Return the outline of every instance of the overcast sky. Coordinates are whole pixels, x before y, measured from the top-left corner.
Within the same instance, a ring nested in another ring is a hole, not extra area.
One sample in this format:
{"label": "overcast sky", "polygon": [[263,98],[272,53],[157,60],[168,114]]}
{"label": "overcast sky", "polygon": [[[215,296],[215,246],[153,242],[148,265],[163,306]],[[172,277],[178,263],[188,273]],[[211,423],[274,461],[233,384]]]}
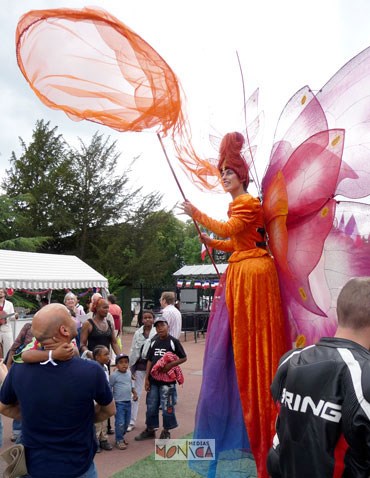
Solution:
{"label": "overcast sky", "polygon": [[[49,120],[71,144],[77,144],[77,136],[88,142],[94,132],[98,130],[118,140],[118,146],[122,154],[120,167],[124,167],[133,157],[139,155],[132,177],[136,185],[143,185],[145,191],[158,190],[164,194],[164,205],[169,208],[182,198],[165,162],[155,134],[143,133],[121,133],[87,122],[73,122],[61,112],[50,110],[40,102],[31,90],[21,74],[16,63],[14,40],[16,27],[19,17],[28,10],[46,8],[96,6],[103,7],[129,26],[157,50],[178,76],[186,95],[186,108],[194,134],[206,143],[213,128],[223,134],[230,131],[243,129],[241,114],[243,102],[241,81],[235,50],[239,53],[244,72],[247,94],[260,87],[259,106],[265,117],[264,134],[257,157],[258,169],[262,173],[267,163],[275,126],[281,111],[288,100],[298,89],[307,84],[314,90],[318,90],[342,65],[370,44],[370,2],[366,0],[283,0],[277,1],[235,0],[189,0],[185,2],[165,0],[97,0],[88,3],[78,0],[29,0],[25,1],[3,0],[0,14],[1,48],[0,55],[1,62],[0,175],[5,173],[12,150],[19,154],[19,136],[29,143],[37,119]],[[179,174],[186,196],[208,213],[218,218],[225,218],[229,198],[225,196],[198,192],[187,179]]]}

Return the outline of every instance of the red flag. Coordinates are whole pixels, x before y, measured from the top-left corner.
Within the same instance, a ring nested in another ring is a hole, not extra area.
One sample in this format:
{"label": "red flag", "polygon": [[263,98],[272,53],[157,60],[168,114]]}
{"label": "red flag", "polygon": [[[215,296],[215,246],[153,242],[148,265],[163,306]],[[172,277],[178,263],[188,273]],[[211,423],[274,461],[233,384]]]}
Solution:
{"label": "red flag", "polygon": [[[204,243],[202,243],[201,252],[201,257],[202,261],[204,261],[207,255],[207,252],[206,247]],[[212,254],[213,248],[209,246],[208,247],[209,253]],[[212,232],[209,237],[213,239],[214,236]]]}

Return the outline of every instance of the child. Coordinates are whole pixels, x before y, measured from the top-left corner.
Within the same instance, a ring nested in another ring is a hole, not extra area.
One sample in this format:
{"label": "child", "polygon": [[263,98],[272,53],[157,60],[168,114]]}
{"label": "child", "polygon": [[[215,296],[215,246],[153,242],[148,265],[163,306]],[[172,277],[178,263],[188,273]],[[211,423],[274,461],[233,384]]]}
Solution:
{"label": "child", "polygon": [[162,316],[155,319],[154,324],[157,334],[151,341],[147,357],[148,360],[147,365],[145,381],[145,389],[147,392],[146,404],[147,402],[146,423],[146,429],[141,433],[135,437],[136,441],[155,438],[155,430],[159,428],[159,407],[162,406],[163,424],[163,429],[160,435],[160,439],[171,439],[170,430],[177,427],[178,425],[175,413],[174,400],[174,393],[176,381],[176,376],[172,378],[170,382],[166,376],[166,381],[155,379],[151,372],[152,368],[168,351],[174,354],[168,363],[162,367],[162,372],[168,374],[171,370],[185,362],[187,359],[186,354],[179,340],[169,334],[169,328],[167,319]]}
{"label": "child", "polygon": [[115,361],[117,368],[117,370],[110,376],[109,381],[111,385],[116,406],[115,425],[116,443],[116,447],[121,450],[125,450],[127,447],[127,443],[124,438],[126,432],[130,421],[131,413],[131,392],[133,396],[133,400],[137,401],[138,397],[135,388],[133,387],[131,373],[129,369],[129,356],[124,354],[118,354]]}
{"label": "child", "polygon": [[[99,453],[103,450],[110,451],[114,448],[108,441],[107,430],[107,422],[103,421],[95,424],[96,434],[98,442],[98,448],[97,453]],[[105,372],[108,383],[109,381],[109,373],[107,365],[110,361],[110,356],[108,348],[102,345],[97,345],[93,351],[93,359],[99,363],[103,368]]]}

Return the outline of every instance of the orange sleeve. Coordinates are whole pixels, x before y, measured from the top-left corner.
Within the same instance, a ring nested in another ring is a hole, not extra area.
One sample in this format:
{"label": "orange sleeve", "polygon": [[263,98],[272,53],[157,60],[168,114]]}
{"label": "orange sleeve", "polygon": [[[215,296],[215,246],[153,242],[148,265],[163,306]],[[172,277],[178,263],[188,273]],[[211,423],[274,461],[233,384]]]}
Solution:
{"label": "orange sleeve", "polygon": [[213,239],[208,245],[218,250],[221,250],[227,252],[233,252],[234,250],[234,248],[232,240],[228,239],[229,240],[219,240]]}
{"label": "orange sleeve", "polygon": [[194,207],[193,219],[194,219],[205,227],[221,237],[230,237],[242,231],[246,225],[254,220],[258,211],[261,207],[260,202],[256,199],[249,195],[245,198],[239,199],[238,198],[231,204],[230,211],[230,219],[226,222],[222,222],[211,218]]}

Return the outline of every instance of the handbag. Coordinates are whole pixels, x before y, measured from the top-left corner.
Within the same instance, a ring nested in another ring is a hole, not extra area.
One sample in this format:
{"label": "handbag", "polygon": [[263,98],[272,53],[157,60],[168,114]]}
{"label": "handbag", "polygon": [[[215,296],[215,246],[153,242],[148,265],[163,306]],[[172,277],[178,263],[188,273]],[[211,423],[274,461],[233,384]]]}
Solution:
{"label": "handbag", "polygon": [[15,478],[23,476],[28,474],[26,465],[24,445],[18,444],[7,449],[0,454],[0,456],[8,465],[5,469],[3,474],[3,478]]}

